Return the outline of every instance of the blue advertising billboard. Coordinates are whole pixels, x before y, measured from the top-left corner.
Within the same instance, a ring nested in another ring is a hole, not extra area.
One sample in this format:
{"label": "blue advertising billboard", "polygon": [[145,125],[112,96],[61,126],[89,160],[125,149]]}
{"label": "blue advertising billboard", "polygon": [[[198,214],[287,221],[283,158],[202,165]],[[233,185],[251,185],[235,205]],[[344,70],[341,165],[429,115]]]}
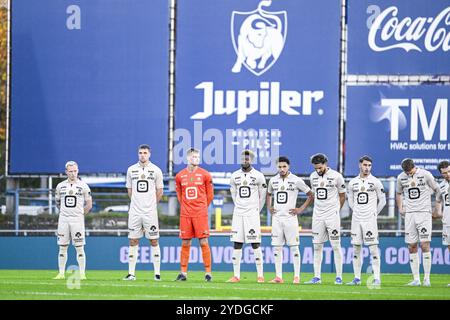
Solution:
{"label": "blue advertising billboard", "polygon": [[[3,254],[0,258],[0,269],[52,269],[57,270],[58,264],[56,237],[0,237],[0,250]],[[124,237],[112,237],[96,236],[86,238],[87,243],[85,247],[87,262],[87,270],[106,270],[128,270],[128,239]],[[382,273],[410,273],[409,253],[403,237],[380,237],[380,252]],[[213,271],[227,271],[232,273],[232,263],[233,245],[228,236],[212,236],[210,240]],[[180,254],[181,240],[174,236],[165,236],[160,238],[162,278],[165,270],[180,270]],[[432,268],[433,273],[448,273],[450,265],[450,252],[442,243],[441,237],[433,237],[431,242]],[[301,264],[301,272],[313,273],[313,252],[312,237],[303,235],[300,240]],[[151,250],[147,241],[142,241],[139,247],[136,270],[153,270]],[[263,254],[264,272],[275,272],[273,248],[270,244],[270,236],[263,236],[261,246]],[[352,265],[353,248],[350,242],[350,237],[342,237],[343,271],[350,274],[353,270]],[[194,241],[190,253],[189,270],[204,270],[201,250],[197,241]],[[256,271],[254,260],[253,250],[249,244],[243,247],[243,254],[241,264],[241,271]],[[332,247],[326,242],[323,253],[322,272],[335,272]],[[283,272],[293,272],[292,257],[286,245],[283,249]],[[364,259],[362,267],[363,273],[371,273],[369,251],[368,247],[363,247],[362,252]],[[77,265],[74,247],[69,246],[67,266]]]}
{"label": "blue advertising billboard", "polygon": [[347,110],[345,148],[345,175],[355,175],[359,173],[358,166],[358,159],[365,154],[372,156],[374,160],[372,173],[379,176],[397,176],[401,171],[400,162],[405,158],[412,158],[417,166],[430,170],[435,176],[440,175],[437,171],[437,164],[444,159],[449,159],[449,154],[450,145],[448,135],[450,87],[443,85],[439,86],[422,85],[418,86],[351,86],[347,88]]}
{"label": "blue advertising billboard", "polygon": [[137,146],[145,142],[153,148],[152,160],[164,170],[167,166],[168,108],[168,1],[126,0],[77,0],[46,0],[38,1],[16,0],[12,2],[11,105],[9,167],[8,174],[51,174],[63,172],[65,161],[72,160],[79,162],[81,173],[119,173],[126,172],[127,167],[137,160]]}
{"label": "blue advertising billboard", "polygon": [[380,74],[384,75],[393,74],[421,74],[446,75],[450,74],[450,4],[448,0],[435,0],[431,1],[415,0],[347,0],[348,50],[348,74]]}
{"label": "blue advertising billboard", "polygon": [[177,7],[176,102],[175,111],[174,171],[178,171],[184,166],[186,151],[191,145],[201,150],[203,165],[211,171],[227,172],[236,170],[241,149],[249,149],[255,152],[257,167],[265,173],[275,172],[274,160],[280,155],[286,155],[292,160],[292,171],[303,174],[310,171],[309,158],[313,153],[322,152],[328,154],[332,168],[337,166],[338,138],[340,19],[340,1],[310,1],[288,0],[284,1],[232,0],[194,0],[178,2]]}

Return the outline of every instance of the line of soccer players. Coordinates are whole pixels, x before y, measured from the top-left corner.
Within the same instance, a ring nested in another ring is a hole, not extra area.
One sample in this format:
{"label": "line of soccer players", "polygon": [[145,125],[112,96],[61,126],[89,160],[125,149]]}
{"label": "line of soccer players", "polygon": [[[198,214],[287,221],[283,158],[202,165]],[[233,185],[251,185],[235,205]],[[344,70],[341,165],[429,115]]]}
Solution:
{"label": "line of soccer players", "polygon": [[[231,237],[234,247],[232,259],[234,275],[227,282],[240,282],[240,267],[243,243],[250,243],[253,249],[257,273],[257,283],[265,282],[263,271],[263,257],[261,249],[261,234],[260,213],[265,203],[272,216],[272,243],[275,261],[276,276],[270,283],[283,283],[282,266],[284,245],[289,246],[293,258],[295,284],[300,284],[299,217],[310,204],[314,202],[312,225],[314,256],[314,277],[305,284],[320,284],[323,244],[329,240],[334,253],[334,261],[336,272],[335,284],[342,284],[342,260],[340,238],[341,233],[340,212],[347,198],[352,212],[351,235],[352,239],[354,278],[348,285],[361,285],[362,244],[367,245],[371,254],[374,277],[372,285],[381,286],[377,217],[387,202],[381,181],[371,174],[373,160],[366,155],[359,159],[360,174],[351,180],[347,187],[342,175],[328,166],[328,158],[323,154],[312,155],[311,162],[315,170],[310,176],[310,187],[299,177],[291,173],[289,158],[282,156],[277,159],[278,173],[266,183],[264,175],[253,167],[254,153],[245,149],[241,156],[241,168],[232,174],[230,180],[230,191],[234,204]],[[405,219],[405,238],[410,254],[410,265],[414,279],[407,285],[420,286],[418,243],[421,245],[424,271],[423,286],[430,286],[432,217],[443,219],[443,244],[450,248],[450,209],[449,200],[450,162],[443,161],[437,166],[444,180],[438,185],[429,171],[416,167],[412,159],[404,159],[401,164],[403,171],[397,178],[396,203],[401,214]],[[138,162],[127,169],[126,184],[130,201],[128,225],[129,233],[129,274],[122,280],[134,280],[139,241],[144,236],[150,240],[154,270],[154,280],[161,281],[160,268],[159,226],[157,211],[157,205],[163,194],[163,172],[150,161],[151,151],[149,145],[140,145],[138,149]],[[199,166],[200,158],[198,150],[191,148],[187,154],[188,166],[175,176],[177,196],[180,204],[180,237],[182,241],[180,260],[181,271],[175,280],[186,281],[191,241],[193,237],[199,239],[205,271],[205,281],[211,281],[211,253],[208,241],[210,233],[208,222],[208,208],[214,196],[212,178],[209,172]],[[89,187],[78,178],[78,165],[70,160],[66,165],[67,180],[57,185],[55,199],[60,212],[58,224],[59,272],[55,279],[64,279],[67,251],[70,240],[76,248],[81,279],[86,279],[85,272],[86,257],[84,251],[85,240],[84,217],[93,206]],[[305,193],[308,197],[300,207],[296,208],[299,191]],[[434,210],[431,204],[431,193],[436,197]]]}

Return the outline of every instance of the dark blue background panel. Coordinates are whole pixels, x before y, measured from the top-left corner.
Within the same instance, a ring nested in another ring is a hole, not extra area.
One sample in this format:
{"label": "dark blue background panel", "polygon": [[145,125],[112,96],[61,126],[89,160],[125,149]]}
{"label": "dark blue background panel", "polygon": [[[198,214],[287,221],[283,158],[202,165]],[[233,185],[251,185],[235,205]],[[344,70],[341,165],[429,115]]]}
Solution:
{"label": "dark blue background panel", "polygon": [[12,54],[9,174],[49,174],[63,172],[65,161],[74,160],[78,162],[82,173],[117,173],[126,172],[127,167],[137,160],[137,145],[144,143],[151,144],[153,151],[152,160],[164,170],[167,166],[168,102],[168,1],[126,0],[82,0],[78,1],[54,0],[31,1],[15,0],[12,4]]}

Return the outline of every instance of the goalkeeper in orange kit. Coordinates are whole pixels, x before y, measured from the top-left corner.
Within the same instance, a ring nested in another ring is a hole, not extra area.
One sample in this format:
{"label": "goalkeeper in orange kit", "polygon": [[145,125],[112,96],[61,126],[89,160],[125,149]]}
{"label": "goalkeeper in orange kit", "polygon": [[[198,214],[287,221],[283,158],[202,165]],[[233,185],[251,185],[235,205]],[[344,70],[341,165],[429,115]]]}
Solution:
{"label": "goalkeeper in orange kit", "polygon": [[198,150],[191,148],[187,154],[188,166],[177,174],[175,178],[177,196],[180,203],[180,232],[179,236],[182,240],[181,255],[180,261],[181,267],[181,273],[177,276],[176,281],[186,281],[191,242],[191,238],[198,238],[200,243],[205,271],[205,281],[212,281],[211,268],[211,252],[208,242],[208,238],[210,234],[208,220],[208,207],[214,196],[212,178],[209,172],[199,167],[199,163],[200,159]]}

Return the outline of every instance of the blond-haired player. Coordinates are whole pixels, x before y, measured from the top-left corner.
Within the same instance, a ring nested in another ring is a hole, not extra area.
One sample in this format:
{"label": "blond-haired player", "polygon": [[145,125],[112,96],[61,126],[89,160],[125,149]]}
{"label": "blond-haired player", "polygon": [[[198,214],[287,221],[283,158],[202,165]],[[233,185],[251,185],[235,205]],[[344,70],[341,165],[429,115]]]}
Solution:
{"label": "blond-haired player", "polygon": [[55,195],[56,204],[59,210],[59,214],[57,234],[57,242],[59,246],[59,253],[58,257],[59,273],[54,279],[65,279],[65,268],[67,260],[67,254],[68,246],[71,240],[76,250],[77,260],[79,267],[80,280],[86,279],[85,272],[86,258],[84,250],[85,240],[85,232],[84,215],[88,213],[92,207],[92,201],[91,192],[89,186],[78,178],[78,164],[74,161],[68,161],[65,165],[65,171],[67,179],[59,183],[56,188]]}

